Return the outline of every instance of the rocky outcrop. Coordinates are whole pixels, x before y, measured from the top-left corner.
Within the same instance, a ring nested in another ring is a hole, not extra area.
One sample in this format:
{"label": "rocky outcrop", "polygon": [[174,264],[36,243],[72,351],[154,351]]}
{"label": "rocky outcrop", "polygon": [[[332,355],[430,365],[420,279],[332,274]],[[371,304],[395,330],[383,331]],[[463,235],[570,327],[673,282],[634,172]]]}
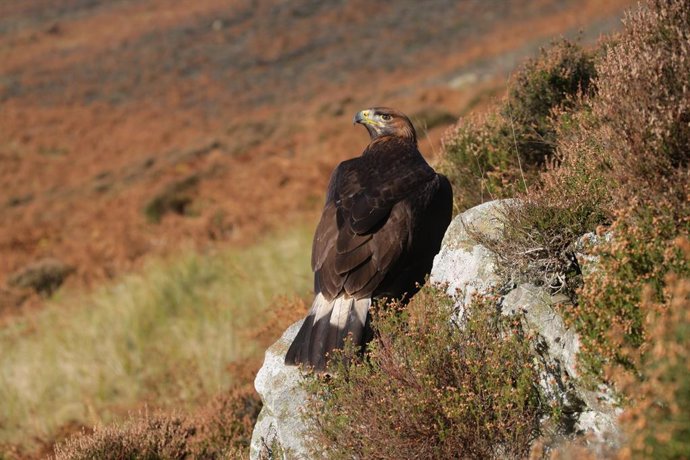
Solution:
{"label": "rocky outcrop", "polygon": [[[522,317],[525,328],[533,335],[532,346],[536,354],[542,362],[544,371],[540,377],[539,383],[547,397],[562,408],[562,415],[556,426],[549,426],[549,431],[560,435],[551,441],[556,444],[559,437],[575,435],[584,435],[586,440],[595,449],[618,445],[619,431],[617,421],[619,411],[613,403],[611,392],[606,386],[600,385],[595,392],[578,383],[577,358],[580,341],[575,331],[567,327],[556,306],[567,306],[572,303],[567,296],[560,294],[551,295],[546,289],[530,284],[521,284],[502,297],[500,304],[502,314]],[[544,423],[552,424],[549,420],[544,420]]]}
{"label": "rocky outcrop", "polygon": [[[617,413],[605,386],[594,392],[578,385],[576,360],[579,344],[577,334],[566,326],[555,305],[570,302],[566,296],[552,295],[547,290],[531,284],[523,284],[508,290],[499,302],[502,314],[519,316],[533,339],[532,346],[544,369],[539,382],[546,396],[564,408],[564,416],[556,422],[545,419],[549,432],[557,434],[551,442],[556,444],[559,438],[577,434],[588,435],[589,442],[596,445],[615,444],[618,438]],[[435,259],[430,280],[447,286],[447,292],[456,298],[457,315],[461,315],[474,293],[486,293],[497,288],[500,281],[492,253],[471,236],[478,233],[489,236],[497,236],[502,231],[501,210],[506,201],[495,201],[480,205],[461,214],[449,226],[440,251]],[[256,378],[255,385],[265,404],[253,433],[251,458],[307,458],[302,433],[304,428],[299,412],[304,396],[299,384],[301,375],[296,368],[283,366],[283,356],[301,323],[296,323],[267,351],[264,365]]]}
{"label": "rocky outcrop", "polygon": [[499,235],[503,226],[501,218],[501,207],[498,201],[492,201],[475,207],[465,212],[453,220],[446,231],[439,254],[435,257],[430,277],[431,282],[446,285],[448,294],[456,298],[456,306],[461,312],[464,305],[469,302],[474,293],[484,293],[494,288],[500,280],[496,272],[496,264],[490,251],[472,238],[471,233],[478,232],[494,238]]}
{"label": "rocky outcrop", "polygon": [[288,328],[279,340],[266,351],[264,363],[255,379],[255,387],[262,399],[263,407],[260,413],[252,435],[250,456],[251,460],[282,458],[297,459],[308,458],[303,441],[304,424],[301,417],[300,410],[305,400],[305,394],[300,385],[301,373],[298,367],[284,365],[284,358],[289,346],[299,330],[302,319]]}

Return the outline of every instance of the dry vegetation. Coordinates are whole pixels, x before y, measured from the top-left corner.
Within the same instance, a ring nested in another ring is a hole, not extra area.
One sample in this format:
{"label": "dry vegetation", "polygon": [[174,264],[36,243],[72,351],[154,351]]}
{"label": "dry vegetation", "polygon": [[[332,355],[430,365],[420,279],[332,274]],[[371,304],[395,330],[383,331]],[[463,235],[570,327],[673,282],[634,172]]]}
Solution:
{"label": "dry vegetation", "polygon": [[[280,296],[305,296],[311,284],[308,261],[310,234],[303,226],[279,237],[268,238],[247,249],[230,249],[203,255],[191,252],[150,264],[138,274],[133,274],[84,298],[76,294],[57,299],[40,311],[0,329],[0,400],[4,401],[0,419],[2,430],[1,444],[20,453],[30,453],[38,441],[49,444],[63,426],[90,426],[115,420],[147,403],[154,409],[175,407],[191,409],[216,394],[250,383],[261,362],[264,350],[288,324],[304,313],[304,303]],[[155,420],[169,420],[166,430],[178,423],[164,416],[97,430],[98,439],[73,443],[65,452],[77,452],[77,445],[98,449],[110,434],[126,438],[129,432],[135,437],[122,450],[148,446],[165,433],[152,432],[149,439],[145,428],[160,426]],[[182,417],[179,427],[199,425]],[[229,420],[233,417],[219,409],[217,415]]]}
{"label": "dry vegetation", "polygon": [[539,57],[529,61],[516,74],[510,83],[507,97],[495,112],[460,120],[454,130],[445,135],[443,171],[455,184],[455,208],[461,211],[487,200],[510,196],[526,187],[536,180],[538,172],[553,154],[556,147],[557,124],[552,115],[553,110],[571,110],[577,103],[575,96],[592,92],[592,81],[596,74],[593,55],[574,43],[563,40],[553,43],[550,48],[542,49]]}
{"label": "dry vegetation", "polygon": [[[636,453],[656,458],[675,458],[689,455],[687,411],[688,367],[686,338],[687,316],[681,311],[688,308],[687,286],[690,269],[687,247],[690,230],[690,195],[688,165],[690,155],[690,7],[686,2],[655,1],[626,17],[626,30],[604,44],[597,65],[596,93],[582,99],[578,109],[554,114],[559,136],[553,165],[541,176],[539,186],[523,196],[526,206],[506,211],[509,223],[504,241],[495,243],[510,273],[527,267],[539,269],[544,280],[561,279],[555,288],[571,288],[579,304],[565,313],[582,336],[581,366],[588,374],[627,382],[619,387],[628,403],[633,442],[630,448]],[[572,270],[573,245],[579,234],[597,229],[611,236],[609,242],[601,242],[595,250],[599,261],[579,279],[579,270]],[[554,261],[550,266],[538,263],[544,260]]]}
{"label": "dry vegetation", "polygon": [[154,415],[147,412],[134,416],[125,422],[96,427],[93,432],[74,437],[58,447],[56,451],[56,460],[154,459],[187,459],[246,458],[253,427],[261,407],[261,402],[249,383],[227,393],[216,397],[205,407],[191,415],[180,413],[159,413]]}
{"label": "dry vegetation", "polygon": [[[545,2],[539,15],[519,1],[504,3],[510,21],[481,23],[482,3],[467,3],[461,14],[450,15],[444,2],[423,9],[433,23],[445,23],[432,38],[405,9],[369,2],[346,2],[336,13],[313,2],[293,2],[281,8],[239,2],[228,10],[226,2],[90,2],[86,12],[74,1],[52,15],[31,15],[51,1],[0,4],[0,49],[7,74],[0,79],[2,188],[5,218],[0,229],[0,276],[5,278],[37,259],[53,255],[77,271],[41,310],[23,312],[29,293],[0,290],[0,314],[8,316],[0,329],[0,459],[50,455],[57,440],[59,459],[244,457],[259,403],[249,384],[267,345],[305,308],[299,298],[309,290],[309,230],[300,228],[256,242],[259,233],[313,213],[333,164],[363,145],[344,129],[353,111],[373,99],[408,108],[419,125],[436,137],[453,114],[475,105],[472,91],[427,87],[429,79],[451,74],[478,59],[502,55],[532,41],[615,14],[630,1]],[[536,371],[518,326],[496,316],[486,301],[476,303],[465,330],[448,326],[448,299],[425,289],[403,318],[383,311],[378,320],[381,333],[371,358],[332,381],[340,400],[324,394],[323,404],[343,418],[323,418],[321,437],[335,457],[350,448],[374,458],[399,458],[402,449],[424,456],[522,456],[538,432],[539,417],[559,410],[541,406],[539,393],[531,384]],[[564,143],[607,150],[608,135],[589,102],[596,73],[607,73],[590,52],[564,41],[532,62],[513,79],[506,104],[494,114],[462,125],[446,140],[447,171],[455,180],[459,208],[526,189],[547,197],[549,186],[537,188],[539,181],[568,184],[574,195],[552,194],[552,209],[573,209],[566,234],[548,257],[558,261],[572,237],[616,215],[607,194],[581,192],[592,185],[591,163],[565,153]],[[688,387],[667,377],[681,375],[688,358],[682,347],[655,348],[654,363],[633,344],[626,358],[647,380],[620,373],[621,388],[642,389],[628,416],[635,429],[631,449],[671,447],[682,453],[687,401],[674,396]],[[687,329],[683,314],[687,290],[671,269],[653,274],[662,281],[654,295],[641,294],[650,322],[642,324],[646,335],[668,345]],[[682,123],[671,126],[656,104],[661,88],[634,93],[657,110],[636,112],[620,126],[635,130],[642,115],[657,136],[684,132]],[[392,412],[377,414],[373,427],[342,424],[372,414],[370,395],[351,383],[366,381]],[[178,249],[187,243],[202,251],[218,240],[253,244],[244,249],[212,249],[202,254]],[[676,444],[655,439],[649,427],[661,422]],[[227,50],[244,39],[250,54],[227,58]],[[489,40],[465,42],[464,30],[493,34]],[[658,249],[688,256],[682,239]],[[73,289],[105,281],[106,286],[81,296]],[[383,47],[373,47],[371,30],[384,31]],[[276,41],[273,32],[281,27],[299,32]],[[343,439],[335,429],[363,437],[361,443]],[[670,96],[687,90],[670,80]],[[538,272],[560,270],[527,261]],[[571,178],[569,161],[585,169]],[[593,347],[611,339],[598,335],[590,339]],[[675,33],[672,27],[660,34],[662,42]],[[431,345],[432,353],[420,352],[419,344]],[[669,154],[675,168],[683,157]],[[321,27],[299,27],[308,19]],[[545,240],[555,226],[549,218]],[[535,197],[535,217],[543,209]],[[82,435],[62,441],[83,427]],[[152,253],[158,260],[142,264]],[[548,163],[549,175],[539,175]]]}
{"label": "dry vegetation", "polygon": [[402,4],[356,0],[347,2],[218,0],[152,0],[130,1],[84,0],[2,0],[0,8],[0,190],[0,316],[43,304],[39,295],[4,284],[8,278],[33,262],[51,256],[76,269],[64,282],[67,287],[91,287],[140,267],[147,256],[174,253],[181,244],[201,249],[211,242],[252,243],[261,232],[284,228],[286,222],[300,220],[318,207],[330,173],[338,162],[362,150],[367,138],[350,125],[353,114],[367,106],[382,103],[403,108],[419,122],[424,153],[433,152],[444,129],[467,105],[479,85],[497,86],[493,80],[458,89],[449,87],[447,81],[484,59],[492,63],[485,74],[490,80],[504,56],[558,34],[607,23],[633,0],[540,0],[538,9],[530,0],[513,0],[496,3],[403,0]]}
{"label": "dry vegetation", "polygon": [[346,351],[347,358],[334,366],[332,375],[315,377],[308,386],[315,396],[307,410],[309,419],[313,422],[314,458],[396,459],[402,451],[409,458],[517,458],[527,455],[531,442],[540,434],[540,418],[554,414],[557,409],[547,406],[536,383],[540,371],[530,351],[529,342],[522,333],[519,320],[504,318],[495,307],[495,298],[477,298],[466,314],[461,327],[452,321],[453,301],[441,288],[424,287],[403,310],[396,303],[378,311],[373,322],[377,334],[364,361],[353,356],[356,352]]}
{"label": "dry vegetation", "polygon": [[[583,383],[606,382],[614,386],[621,400],[627,443],[615,455],[625,458],[690,458],[690,365],[688,339],[690,324],[690,75],[690,2],[651,0],[627,15],[623,32],[607,39],[593,53],[569,42],[558,42],[517,74],[501,107],[481,120],[461,121],[445,140],[445,169],[455,183],[459,209],[496,197],[517,195],[520,199],[505,207],[506,231],[500,239],[484,241],[499,257],[506,283],[528,280],[571,295],[574,305],[562,309],[567,321],[579,332],[582,342],[579,358]],[[315,407],[320,409],[314,436],[329,448],[326,457],[397,458],[400,452],[415,452],[418,458],[461,458],[520,457],[539,426],[530,422],[540,415],[532,404],[539,399],[519,379],[534,376],[518,332],[504,334],[492,313],[481,313],[482,301],[475,305],[476,324],[471,316],[464,332],[448,324],[448,309],[442,295],[427,289],[414,299],[402,317],[384,313],[378,317],[379,333],[365,361],[342,367],[316,391]],[[582,234],[596,232],[595,245],[583,250],[597,257],[577,259],[576,246]],[[433,325],[420,318],[420,312],[434,319]],[[473,367],[474,352],[482,357]]]}

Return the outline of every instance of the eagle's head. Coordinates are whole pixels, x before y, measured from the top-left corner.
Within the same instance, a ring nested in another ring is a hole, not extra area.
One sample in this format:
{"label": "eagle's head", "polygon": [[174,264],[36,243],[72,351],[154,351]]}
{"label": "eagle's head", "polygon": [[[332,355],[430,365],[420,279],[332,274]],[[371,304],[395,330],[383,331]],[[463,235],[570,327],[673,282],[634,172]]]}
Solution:
{"label": "eagle's head", "polygon": [[407,139],[416,144],[416,132],[409,118],[401,112],[392,108],[380,107],[376,107],[363,110],[354,115],[353,123],[359,123],[365,126],[369,133],[372,141],[382,137],[389,136]]}

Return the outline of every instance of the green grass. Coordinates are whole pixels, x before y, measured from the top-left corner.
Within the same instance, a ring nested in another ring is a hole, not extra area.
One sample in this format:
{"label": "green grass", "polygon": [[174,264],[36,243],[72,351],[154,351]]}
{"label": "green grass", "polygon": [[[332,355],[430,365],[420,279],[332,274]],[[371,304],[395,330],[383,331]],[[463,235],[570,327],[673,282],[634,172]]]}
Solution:
{"label": "green grass", "polygon": [[87,294],[67,294],[51,302],[42,310],[17,320],[0,330],[0,442],[28,446],[33,438],[50,438],[60,426],[69,422],[89,425],[110,420],[145,401],[156,407],[179,406],[197,402],[234,384],[231,363],[262,355],[264,348],[245,331],[260,327],[281,305],[272,305],[277,295],[307,295],[311,284],[309,261],[310,229],[299,227],[244,249],[225,249],[203,255],[190,251],[148,264],[139,273],[127,276],[109,286]]}

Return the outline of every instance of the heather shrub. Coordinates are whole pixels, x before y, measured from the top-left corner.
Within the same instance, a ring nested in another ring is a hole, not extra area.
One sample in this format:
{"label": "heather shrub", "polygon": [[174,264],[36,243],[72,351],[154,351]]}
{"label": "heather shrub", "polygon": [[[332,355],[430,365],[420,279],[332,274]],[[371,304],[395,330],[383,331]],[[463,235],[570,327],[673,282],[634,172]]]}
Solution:
{"label": "heather shrub", "polygon": [[[625,394],[635,398],[635,404],[624,413],[622,420],[630,438],[629,446],[623,451],[628,457],[663,458],[690,458],[690,371],[690,276],[667,275],[663,302],[655,300],[657,296],[648,291],[643,294],[642,307],[647,313],[645,324],[649,346],[644,354],[638,354],[634,363],[640,371],[640,377],[618,371],[613,378]],[[690,261],[690,241],[686,238],[677,241],[685,255],[686,263]]]}
{"label": "heather shrub", "polygon": [[[624,32],[602,46],[602,57],[596,66],[597,91],[552,113],[555,126],[556,151],[529,193],[520,194],[521,202],[507,207],[505,214],[506,226],[501,239],[485,243],[497,254],[506,278],[537,281],[556,289],[566,288],[572,295],[582,282],[574,248],[579,237],[601,225],[615,224],[608,229],[614,240],[631,242],[629,246],[612,250],[609,258],[635,262],[627,274],[619,274],[616,266],[605,266],[588,280],[593,305],[580,307],[573,314],[582,333],[596,338],[597,348],[610,346],[601,335],[617,320],[626,324],[628,339],[639,345],[643,339],[638,304],[641,287],[638,282],[653,280],[660,285],[668,268],[660,255],[678,233],[686,230],[683,221],[687,206],[687,163],[690,147],[687,131],[690,121],[690,66],[688,33],[690,6],[676,2],[652,2],[649,6],[629,15]],[[602,290],[609,292],[596,277],[608,273],[635,292],[626,296],[621,290],[601,295]],[[602,367],[597,361],[607,360],[615,351],[599,354],[598,348],[587,366],[598,375]],[[658,264],[653,275],[649,264]],[[672,74],[674,82],[666,83]],[[589,302],[586,295],[580,301]]]}
{"label": "heather shrub", "polygon": [[[640,347],[649,341],[644,326],[648,311],[641,305],[644,291],[655,302],[665,303],[665,280],[670,273],[686,277],[690,277],[690,266],[678,243],[679,236],[690,234],[690,208],[685,197],[675,197],[669,194],[665,196],[657,196],[653,203],[635,202],[628,209],[618,212],[616,220],[609,230],[613,235],[612,241],[603,244],[597,248],[598,263],[596,269],[586,274],[578,308],[568,314],[582,336],[581,363],[590,372],[600,375],[606,364],[621,364],[628,367],[633,366]],[[686,175],[685,193],[690,193]]]}
{"label": "heather shrub", "polygon": [[571,157],[587,155],[606,167],[606,178],[615,212],[613,225],[608,229],[613,241],[598,248],[599,267],[586,277],[578,309],[572,312],[572,318],[583,338],[582,362],[588,371],[600,376],[605,365],[618,364],[634,368],[635,356],[647,341],[644,321],[647,314],[641,303],[643,290],[651,288],[655,301],[664,303],[665,278],[670,273],[685,277],[690,270],[675,243],[678,237],[690,233],[690,210],[687,166],[690,155],[690,45],[690,5],[686,2],[653,1],[626,16],[625,30],[608,45],[597,71],[599,75],[597,96],[590,99],[591,121],[580,125],[579,132],[564,138],[562,146],[564,155]]}
{"label": "heather shrub", "polygon": [[554,152],[528,192],[515,194],[520,199],[507,201],[502,208],[502,219],[505,224],[499,237],[490,238],[480,232],[474,232],[473,237],[493,252],[498,262],[498,270],[507,284],[527,282],[545,286],[554,291],[562,291],[574,298],[576,289],[582,284],[581,269],[575,253],[581,246],[579,240],[582,235],[596,230],[599,226],[610,224],[613,214],[613,191],[617,187],[610,174],[611,169],[600,138],[598,120],[591,115],[590,100],[582,100],[575,105],[576,111],[552,111],[558,141]]}
{"label": "heather shrub", "polygon": [[478,298],[466,311],[461,326],[451,320],[452,301],[440,288],[427,286],[414,297],[404,311],[396,304],[376,312],[374,322],[377,333],[365,360],[357,359],[354,350],[345,350],[345,360],[333,360],[335,368],[327,376],[313,376],[309,388],[313,395],[307,411],[313,423],[311,435],[318,450],[313,453],[314,457],[336,458],[398,459],[403,451],[408,458],[511,458],[524,456],[539,432],[539,420],[549,409],[545,404],[536,385],[538,370],[518,321],[501,316],[497,311],[494,298]]}
{"label": "heather shrub", "polygon": [[98,460],[115,459],[158,459],[162,458],[175,459],[182,459],[190,456],[192,452],[190,445],[190,439],[195,435],[195,428],[180,416],[150,415],[146,414],[137,420],[123,425],[113,425],[97,428],[92,434],[79,437],[71,440],[56,449],[57,459],[83,460],[90,459]]}
{"label": "heather shrub", "polygon": [[262,406],[260,398],[254,389],[253,385],[249,383],[217,396],[194,416],[194,422],[197,428],[197,435],[193,442],[194,452],[193,458],[229,458],[232,454],[242,458],[247,458],[249,451],[253,429]]}
{"label": "heather shrub", "polygon": [[633,193],[642,191],[637,188],[640,184],[660,191],[659,179],[665,177],[677,167],[687,166],[690,150],[690,7],[687,2],[670,0],[651,0],[647,6],[633,11],[625,17],[625,28],[608,47],[597,69],[599,74],[598,95],[593,105],[594,114],[608,126],[608,141],[614,163],[614,170]]}
{"label": "heather shrub", "polygon": [[[602,45],[602,56],[596,67],[596,92],[585,96],[578,103],[554,113],[556,152],[528,193],[521,194],[521,203],[506,207],[504,233],[500,239],[486,242],[496,253],[506,276],[534,280],[560,290],[564,285],[574,297],[574,306],[564,308],[567,321],[577,329],[581,339],[580,368],[585,384],[606,381],[615,385],[625,409],[624,418],[631,442],[620,454],[649,458],[688,458],[690,381],[687,356],[689,259],[690,209],[690,134],[690,2],[651,1],[627,16],[624,31]],[[586,271],[574,256],[573,246],[582,233],[596,229],[602,237],[593,249]]]}
{"label": "heather shrub", "polygon": [[507,96],[496,112],[479,119],[463,119],[444,137],[444,158],[441,168],[454,184],[456,209],[463,210],[487,200],[514,195],[518,190],[523,190],[538,177],[537,173],[555,152],[556,126],[552,111],[570,109],[579,103],[575,95],[588,94],[593,91],[592,81],[595,75],[594,57],[579,46],[564,39],[553,43],[550,48],[542,50],[538,58],[528,61],[510,83]]}
{"label": "heather shrub", "polygon": [[561,291],[573,297],[578,287],[582,285],[581,270],[575,254],[579,239],[583,234],[593,231],[600,225],[609,221],[609,185],[595,163],[584,157],[572,157],[568,167],[553,168],[547,176],[541,178],[541,186],[518,201],[507,202],[502,209],[502,218],[506,224],[498,238],[490,238],[480,232],[473,231],[473,237],[494,253],[498,263],[498,271],[509,284],[527,282],[545,286],[555,292]]}
{"label": "heather shrub", "polygon": [[503,105],[501,112],[504,119],[510,122],[510,133],[505,134],[514,136],[514,141],[523,163],[529,166],[542,165],[554,152],[556,144],[556,124],[551,114],[556,109],[567,111],[577,106],[577,95],[593,94],[593,82],[596,76],[594,56],[576,44],[563,39],[552,43],[548,49],[542,49],[539,57],[528,62],[515,76],[509,88],[507,102]]}
{"label": "heather shrub", "polygon": [[145,412],[123,423],[97,427],[90,433],[84,433],[74,437],[56,448],[56,460],[84,460],[91,459],[112,460],[127,459],[246,458],[248,451],[253,427],[261,407],[260,399],[249,384],[214,398],[207,406],[191,417],[176,413],[162,413],[152,414]]}
{"label": "heather shrub", "polygon": [[500,118],[493,113],[478,119],[461,119],[456,126],[447,132],[443,140],[443,158],[439,168],[449,179],[453,185],[455,211],[462,211],[488,200],[510,196],[520,189],[521,168],[513,147],[508,143],[509,139],[499,134]]}
{"label": "heather shrub", "polygon": [[[519,196],[504,208],[505,232],[496,240],[475,236],[495,252],[506,282],[536,282],[556,290],[565,289],[573,298],[573,306],[563,307],[566,320],[580,333],[581,345],[579,357],[582,382],[592,384],[610,382],[618,390],[630,443],[620,454],[648,458],[690,458],[690,384],[688,362],[688,305],[690,204],[690,2],[652,0],[627,15],[623,32],[601,44],[596,65],[586,73],[597,77],[575,97],[566,98],[542,118],[521,116],[523,107],[528,115],[542,113],[533,105],[547,102],[518,95],[511,89],[506,107],[511,109],[512,133],[526,179],[514,174],[515,162],[498,147],[506,114],[505,110],[480,126],[462,125],[451,136],[449,154],[460,160],[465,176],[471,176],[468,164],[480,171],[483,183],[467,181],[473,189],[499,196]],[[549,95],[542,79],[523,73],[515,79],[527,93]],[[593,248],[580,245],[580,236],[596,230],[601,237]],[[545,169],[532,177],[530,167],[544,160]],[[501,168],[500,173],[475,158],[486,159]],[[530,190],[513,193],[526,180]],[[502,186],[506,179],[514,184]],[[592,257],[577,257],[589,252]]]}

